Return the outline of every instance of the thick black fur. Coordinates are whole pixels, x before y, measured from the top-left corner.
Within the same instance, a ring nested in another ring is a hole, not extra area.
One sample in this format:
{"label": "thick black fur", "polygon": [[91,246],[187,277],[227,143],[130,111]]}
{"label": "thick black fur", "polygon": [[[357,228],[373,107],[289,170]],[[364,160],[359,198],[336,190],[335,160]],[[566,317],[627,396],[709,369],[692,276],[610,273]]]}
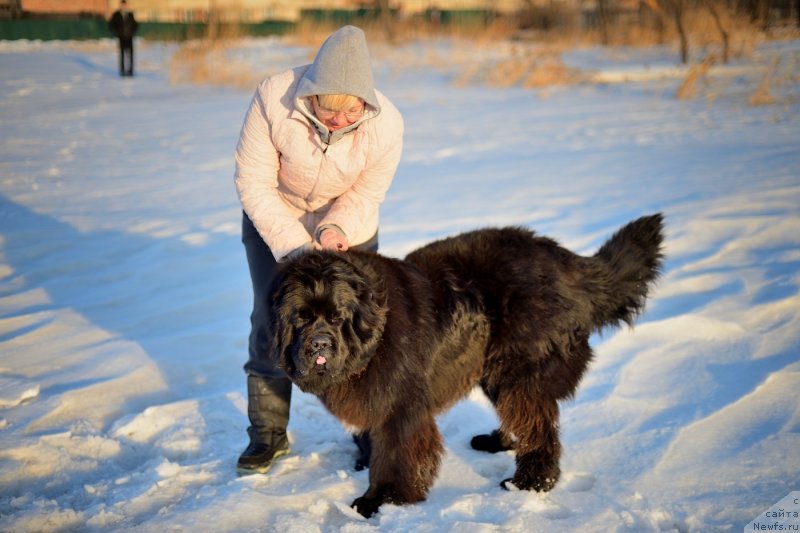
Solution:
{"label": "thick black fur", "polygon": [[362,447],[361,465],[370,464],[369,489],[352,504],[363,516],[372,516],[384,502],[403,504],[424,500],[437,474],[444,446],[434,418],[479,384],[496,408],[502,426],[496,432],[473,439],[473,447],[488,451],[515,448],[517,471],[506,482],[524,490],[549,491],[560,477],[559,401],[572,396],[593,355],[588,336],[604,327],[632,322],[643,310],[648,291],[657,278],[662,261],[663,217],[658,214],[638,219],[623,227],[591,257],[578,256],[549,239],[522,228],[483,229],[432,243],[399,260],[364,252],[310,252],[281,266],[272,290],[274,349],[282,367],[301,390],[317,395],[328,410],[357,433],[368,432],[366,458]]}

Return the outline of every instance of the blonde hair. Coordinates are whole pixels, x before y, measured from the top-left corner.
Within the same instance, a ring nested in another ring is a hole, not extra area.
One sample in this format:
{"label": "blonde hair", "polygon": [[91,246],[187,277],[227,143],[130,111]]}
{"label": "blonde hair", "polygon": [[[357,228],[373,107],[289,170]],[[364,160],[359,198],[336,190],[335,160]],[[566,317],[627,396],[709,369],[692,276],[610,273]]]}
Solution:
{"label": "blonde hair", "polygon": [[362,100],[356,96],[344,94],[338,94],[336,95],[317,95],[317,101],[319,106],[332,111],[347,111],[356,105],[362,103]]}

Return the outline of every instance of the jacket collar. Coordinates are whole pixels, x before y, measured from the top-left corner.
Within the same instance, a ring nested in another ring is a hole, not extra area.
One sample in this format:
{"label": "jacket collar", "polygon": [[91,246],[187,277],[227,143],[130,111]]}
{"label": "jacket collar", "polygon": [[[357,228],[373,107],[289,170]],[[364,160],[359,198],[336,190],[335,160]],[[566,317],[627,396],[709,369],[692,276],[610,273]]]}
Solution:
{"label": "jacket collar", "polygon": [[294,105],[296,111],[300,112],[314,127],[318,134],[322,142],[328,145],[332,145],[349,133],[355,130],[363,123],[379,114],[379,110],[365,103],[365,111],[362,117],[356,122],[331,133],[328,129],[316,116],[314,112],[310,97],[296,97]]}

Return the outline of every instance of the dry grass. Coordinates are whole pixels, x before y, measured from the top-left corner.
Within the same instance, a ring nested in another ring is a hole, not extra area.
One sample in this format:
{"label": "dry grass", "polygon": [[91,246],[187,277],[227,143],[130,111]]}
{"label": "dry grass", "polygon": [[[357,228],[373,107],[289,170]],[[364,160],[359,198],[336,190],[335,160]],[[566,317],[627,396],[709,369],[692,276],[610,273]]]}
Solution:
{"label": "dry grass", "polygon": [[[665,13],[658,14],[647,12],[636,23],[623,19],[611,25],[607,33],[607,45],[634,46],[649,46],[677,42],[678,37],[673,20]],[[684,17],[684,22],[690,43],[690,51],[704,57],[711,53],[720,53],[722,38],[711,11],[702,5],[688,10]],[[719,3],[715,8],[730,41],[731,57],[747,56],[763,38],[762,34],[749,18]],[[597,44],[603,42],[599,29],[581,33],[581,41]]]}
{"label": "dry grass", "polygon": [[[516,86],[531,89],[540,89],[552,86],[593,82],[589,74],[567,67],[560,57],[563,51],[595,42],[597,35],[568,30],[549,34],[521,34],[506,21],[498,20],[477,32],[475,28],[433,27],[423,24],[396,23],[389,34],[379,20],[361,25],[368,37],[372,54],[391,64],[396,72],[419,68],[440,68],[454,73],[453,85],[460,86],[479,84],[498,88]],[[171,59],[170,74],[172,83],[190,83],[228,85],[250,90],[269,73],[252,71],[249,66],[232,61],[226,51],[236,42],[237,35],[228,27],[228,32],[185,43]],[[692,99],[703,93],[710,103],[716,98],[719,81],[711,68],[721,63],[721,48],[718,27],[710,13],[701,10],[689,18],[693,55],[706,57],[689,68],[675,96],[683,100]],[[748,98],[751,105],[767,105],[788,100],[775,87],[785,88],[798,85],[798,57],[782,64],[774,63]],[[754,54],[755,45],[766,37],[748,22],[724,11],[719,17],[730,38],[730,57],[746,56],[758,63],[765,63]],[[293,33],[284,37],[289,43],[308,48],[308,61],[313,60],[314,52],[329,34],[337,28],[334,24],[305,22],[298,25]],[[626,32],[611,32],[627,44],[649,44],[661,38],[671,42],[671,31],[668,24],[657,31],[651,27],[629,26]],[[447,46],[420,46],[409,44],[446,39],[451,43]]]}
{"label": "dry grass", "polygon": [[228,45],[225,41],[202,40],[184,43],[170,59],[170,82],[173,84],[188,83],[237,87],[244,89],[253,89],[260,78],[246,66],[230,62],[226,56]]}
{"label": "dry grass", "polygon": [[586,82],[587,76],[579,70],[567,67],[559,55],[554,57],[547,57],[535,63],[529,71],[522,84],[523,88],[538,88],[556,85],[569,85]]}
{"label": "dry grass", "polygon": [[523,88],[538,88],[559,85],[568,85],[585,81],[586,77],[578,70],[569,68],[563,63],[559,51],[547,50],[532,51],[521,57],[513,57],[499,62],[490,69],[484,81],[487,85],[494,87],[507,87],[520,84]]}
{"label": "dry grass", "polygon": [[793,54],[787,54],[780,56],[776,56],[771,59],[770,66],[766,69],[755,90],[748,99],[749,104],[755,106],[764,106],[774,104],[780,104],[787,105],[800,99],[800,51]]}
{"label": "dry grass", "polygon": [[718,62],[717,56],[713,54],[707,57],[701,62],[696,64],[689,69],[686,76],[676,92],[676,98],[683,100],[689,100],[695,98],[697,94],[697,85],[699,80],[705,80],[711,67]]}
{"label": "dry grass", "polygon": [[[730,59],[751,56],[756,46],[763,41],[763,35],[753,24],[748,17],[743,16],[721,6],[716,6],[717,11],[720,17],[720,21],[729,37],[730,49]],[[721,54],[722,39],[718,28],[710,10],[705,8],[700,8],[692,11],[687,16],[688,30],[692,50],[699,50],[703,53],[709,53]]]}
{"label": "dry grass", "polygon": [[774,104],[776,100],[770,90],[770,76],[768,74],[763,77],[756,90],[748,99],[748,103],[753,106],[765,106]]}
{"label": "dry grass", "polygon": [[[364,30],[371,45],[376,44],[401,45],[410,42],[442,38],[468,41],[487,44],[511,40],[519,35],[515,20],[499,18],[484,25],[434,25],[428,22],[413,19],[395,20],[388,29],[380,20],[370,20],[358,22],[358,26]],[[286,38],[293,44],[317,49],[327,36],[338,28],[338,24],[328,22],[301,20]],[[563,40],[570,39],[569,35],[564,35]]]}
{"label": "dry grass", "polygon": [[771,90],[771,88],[781,59],[776,57],[772,62],[771,66],[765,73],[755,91],[750,96],[748,99],[748,103],[753,106],[765,106],[774,104],[776,99]]}
{"label": "dry grass", "polygon": [[566,85],[584,82],[589,78],[576,69],[568,68],[561,59],[561,48],[556,46],[541,47],[530,43],[519,43],[510,47],[506,53],[482,56],[480,47],[471,47],[463,52],[464,61],[456,61],[452,57],[450,63],[459,65],[458,73],[453,82],[454,86],[460,87],[477,84],[498,88],[517,86],[525,88],[538,88],[556,85]]}
{"label": "dry grass", "polygon": [[483,82],[490,86],[501,88],[517,85],[530,69],[532,61],[528,54],[516,47],[513,46],[510,57],[502,59],[497,62],[488,69]]}

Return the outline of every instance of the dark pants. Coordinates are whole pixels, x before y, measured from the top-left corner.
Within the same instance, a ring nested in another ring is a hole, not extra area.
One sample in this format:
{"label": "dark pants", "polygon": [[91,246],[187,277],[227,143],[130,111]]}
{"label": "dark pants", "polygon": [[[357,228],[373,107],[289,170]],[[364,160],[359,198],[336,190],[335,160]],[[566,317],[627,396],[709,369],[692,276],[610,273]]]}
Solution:
{"label": "dark pants", "polygon": [[[258,233],[249,217],[243,213],[242,230],[242,240],[245,248],[253,289],[253,310],[251,314],[251,330],[249,338],[249,360],[243,367],[248,374],[269,378],[287,378],[285,373],[277,367],[277,362],[270,348],[271,342],[268,334],[267,327],[271,303],[268,295],[268,289],[276,268],[277,264],[270,249]],[[365,243],[351,247],[354,249],[377,252],[378,248],[378,233]]]}
{"label": "dark pants", "polygon": [[119,58],[120,76],[133,76],[133,62],[134,58],[133,45],[133,38],[129,38],[119,37]]}

